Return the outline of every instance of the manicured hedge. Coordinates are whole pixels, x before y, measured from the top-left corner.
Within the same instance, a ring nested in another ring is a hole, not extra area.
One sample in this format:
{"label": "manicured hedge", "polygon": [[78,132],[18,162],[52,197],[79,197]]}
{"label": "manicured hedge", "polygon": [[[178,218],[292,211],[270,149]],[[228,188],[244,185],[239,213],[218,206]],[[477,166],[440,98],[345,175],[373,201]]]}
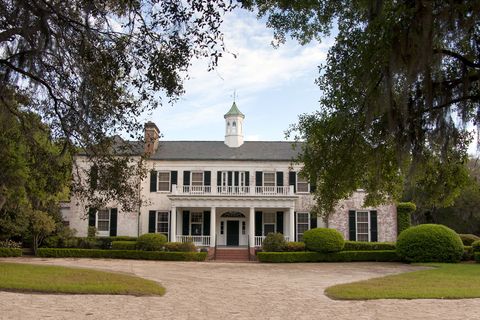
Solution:
{"label": "manicured hedge", "polygon": [[114,250],[136,250],[136,246],[137,242],[135,241],[112,241],[111,244],[111,248]]}
{"label": "manicured hedge", "polygon": [[414,203],[410,202],[402,202],[397,205],[397,233],[398,235],[403,231],[407,229],[411,226],[411,216],[414,211],[416,211],[416,206]]}
{"label": "manicured hedge", "polygon": [[344,251],[362,251],[383,250],[395,250],[396,246],[394,242],[372,242],[352,241],[345,241]]}
{"label": "manicured hedge", "polygon": [[315,228],[304,232],[303,238],[306,248],[311,251],[327,253],[332,252],[337,252],[342,250],[344,246],[344,240],[343,236],[340,232],[335,229],[323,228]]}
{"label": "manicured hedge", "polygon": [[471,246],[464,246],[464,252],[462,257],[462,261],[469,261],[474,260],[474,254],[473,247]]}
{"label": "manicured hedge", "polygon": [[46,248],[39,248],[36,254],[41,257],[77,257],[100,258],[125,259],[152,260],[188,261],[204,261],[207,256],[207,252],[176,252],[154,251],[126,250],[112,250],[90,249],[68,249]]}
{"label": "manicured hedge", "polygon": [[473,251],[476,252],[480,252],[480,240],[476,240],[478,241],[474,241],[471,246],[472,246]]}
{"label": "manicured hedge", "polygon": [[466,246],[471,246],[473,242],[480,240],[480,237],[477,236],[473,234],[459,234],[460,237],[465,247]]}
{"label": "manicured hedge", "polygon": [[477,252],[474,254],[475,260],[478,264],[479,262],[480,264],[480,252]]}
{"label": "manicured hedge", "polygon": [[257,259],[261,262],[275,263],[296,262],[343,262],[366,261],[389,262],[400,260],[395,251],[393,250],[378,250],[374,251],[344,251],[332,253],[324,253],[307,251],[305,252],[261,252],[257,253]]}
{"label": "manicured hedge", "polygon": [[0,248],[0,257],[17,257],[22,256],[22,249],[18,248]]}

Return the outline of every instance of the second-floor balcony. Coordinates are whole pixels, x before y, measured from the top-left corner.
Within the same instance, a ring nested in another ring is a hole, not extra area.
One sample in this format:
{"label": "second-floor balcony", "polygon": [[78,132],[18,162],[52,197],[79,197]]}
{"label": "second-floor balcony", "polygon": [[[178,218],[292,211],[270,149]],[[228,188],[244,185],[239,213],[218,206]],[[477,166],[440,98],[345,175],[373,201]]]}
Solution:
{"label": "second-floor balcony", "polygon": [[172,195],[192,195],[237,196],[293,196],[295,195],[293,186],[178,186],[174,184],[172,187]]}

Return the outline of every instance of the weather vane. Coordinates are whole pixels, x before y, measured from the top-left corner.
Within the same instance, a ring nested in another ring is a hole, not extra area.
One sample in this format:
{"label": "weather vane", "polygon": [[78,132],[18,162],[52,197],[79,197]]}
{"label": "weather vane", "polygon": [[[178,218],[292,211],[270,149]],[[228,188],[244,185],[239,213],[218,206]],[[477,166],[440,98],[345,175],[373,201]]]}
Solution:
{"label": "weather vane", "polygon": [[234,102],[236,102],[236,89],[234,89],[233,98]]}

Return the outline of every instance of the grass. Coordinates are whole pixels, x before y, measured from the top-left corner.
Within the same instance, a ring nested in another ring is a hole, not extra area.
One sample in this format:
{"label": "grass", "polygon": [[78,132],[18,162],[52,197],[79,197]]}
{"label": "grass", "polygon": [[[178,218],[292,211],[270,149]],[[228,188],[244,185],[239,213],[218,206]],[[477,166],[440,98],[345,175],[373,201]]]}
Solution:
{"label": "grass", "polygon": [[449,299],[480,298],[480,264],[445,264],[435,263],[433,264],[422,264],[422,265],[434,267],[433,269],[424,270],[389,276],[351,283],[332,286],[325,290],[325,294],[332,299],[357,300],[382,299]]}
{"label": "grass", "polygon": [[156,282],[134,276],[123,274],[100,271],[89,269],[64,267],[9,263],[0,263],[0,290],[21,292],[56,293],[79,294],[116,294],[142,296],[147,295],[164,295],[165,289]]}

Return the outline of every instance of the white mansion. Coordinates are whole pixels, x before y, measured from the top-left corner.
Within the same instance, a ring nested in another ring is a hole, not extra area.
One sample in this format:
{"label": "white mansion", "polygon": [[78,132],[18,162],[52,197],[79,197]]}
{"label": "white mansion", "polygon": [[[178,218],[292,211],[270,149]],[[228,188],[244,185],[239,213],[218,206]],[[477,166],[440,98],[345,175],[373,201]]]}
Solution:
{"label": "white mansion", "polygon": [[245,117],[234,104],[225,116],[225,141],[159,141],[159,130],[153,122],[146,123],[145,128],[145,144],[142,151],[150,154],[147,166],[150,172],[148,178],[141,182],[140,191],[148,204],[136,212],[119,212],[114,204],[110,207],[91,213],[88,220],[85,207],[72,200],[65,218],[80,236],[86,236],[89,225],[96,226],[100,236],[115,235],[136,236],[146,233],[163,233],[172,241],[186,241],[193,239],[196,245],[212,248],[225,246],[254,248],[260,246],[265,235],[271,232],[282,232],[288,241],[299,241],[307,229],[318,227],[326,227],[338,229],[346,239],[362,241],[395,241],[397,232],[396,209],[393,204],[372,208],[362,208],[364,193],[360,191],[342,202],[330,216],[327,221],[311,216],[309,212],[313,202],[312,186],[298,174],[302,166],[292,162],[298,152],[291,142],[257,141],[243,141],[243,123]]}

